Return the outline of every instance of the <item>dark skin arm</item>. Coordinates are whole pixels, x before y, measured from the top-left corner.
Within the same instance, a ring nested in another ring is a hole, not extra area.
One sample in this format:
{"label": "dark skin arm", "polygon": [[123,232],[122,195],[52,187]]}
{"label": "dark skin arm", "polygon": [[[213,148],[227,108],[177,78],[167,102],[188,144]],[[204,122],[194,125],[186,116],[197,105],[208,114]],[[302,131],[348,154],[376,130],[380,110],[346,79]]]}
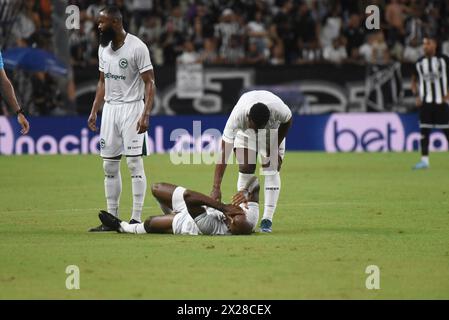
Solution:
{"label": "dark skin arm", "polygon": [[[278,129],[278,147],[280,146],[282,142],[286,137],[290,128],[291,128],[293,120],[293,117],[291,117],[289,121],[280,125]],[[281,156],[278,156],[278,171],[280,171],[282,163],[282,159]]]}
{"label": "dark skin arm", "polygon": [[[1,92],[7,105],[10,107],[12,107],[15,113],[21,109],[17,100],[14,89],[9,79],[6,74],[5,70],[0,70]],[[18,122],[22,128],[21,132],[24,136],[29,132],[30,126],[27,120],[23,114],[19,113],[17,117]]]}
{"label": "dark skin arm", "polygon": [[190,190],[186,190],[184,194],[184,199],[186,203],[187,207],[192,218],[195,218],[205,212],[203,206],[205,206],[213,208],[224,213],[227,217],[231,218],[237,215],[244,215],[243,210],[239,207],[232,205],[227,205],[213,199],[203,194]]}
{"label": "dark skin arm", "polygon": [[155,91],[154,70],[149,70],[141,74],[141,77],[145,84],[145,106],[144,111],[142,115],[137,124],[138,135],[147,131],[149,127],[149,119],[154,101]]}
{"label": "dark skin arm", "polygon": [[100,77],[97,86],[95,98],[90,115],[88,119],[88,125],[89,129],[95,132],[99,129],[96,126],[97,114],[104,102],[105,90],[105,84],[104,73],[100,71]]}
{"label": "dark skin arm", "polygon": [[228,143],[222,140],[221,149],[219,154],[220,160],[217,164],[215,168],[213,188],[210,196],[215,200],[220,201],[222,196],[221,193],[221,185],[223,178],[227,165],[229,158],[233,149],[233,144]]}

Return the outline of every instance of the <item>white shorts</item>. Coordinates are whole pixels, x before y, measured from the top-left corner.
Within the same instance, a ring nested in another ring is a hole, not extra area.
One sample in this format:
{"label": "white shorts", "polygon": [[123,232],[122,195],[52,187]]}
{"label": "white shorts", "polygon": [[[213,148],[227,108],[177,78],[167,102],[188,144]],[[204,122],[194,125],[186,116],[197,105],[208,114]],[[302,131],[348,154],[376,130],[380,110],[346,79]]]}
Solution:
{"label": "white shorts", "polygon": [[[266,133],[260,131],[257,136],[252,130],[244,131],[239,130],[236,134],[234,142],[234,148],[239,149],[248,149],[258,153],[261,157],[262,163],[267,163],[269,160],[267,156],[268,152],[267,151],[270,143]],[[284,139],[279,147],[278,153],[283,161],[285,154],[285,150],[286,140]],[[263,168],[262,174],[267,175],[274,174],[277,172],[277,168],[267,167],[269,168]],[[277,130],[273,131],[277,138]],[[273,147],[276,148],[277,144]],[[276,153],[272,154],[276,156]],[[277,162],[277,158],[274,160]]]}
{"label": "white shorts", "polygon": [[201,234],[199,229],[195,222],[188,212],[186,204],[184,198],[184,193],[186,189],[182,187],[177,187],[174,191],[172,197],[172,203],[173,213],[176,214],[173,220],[172,224],[173,234],[178,235],[196,235]]}
{"label": "white shorts", "polygon": [[100,133],[100,141],[101,157],[106,158],[114,158],[122,155],[129,156],[134,156],[147,155],[147,147],[148,138],[147,133],[137,134],[137,124],[144,110],[144,101],[139,101],[134,103],[120,104],[113,104],[105,103],[103,109]]}

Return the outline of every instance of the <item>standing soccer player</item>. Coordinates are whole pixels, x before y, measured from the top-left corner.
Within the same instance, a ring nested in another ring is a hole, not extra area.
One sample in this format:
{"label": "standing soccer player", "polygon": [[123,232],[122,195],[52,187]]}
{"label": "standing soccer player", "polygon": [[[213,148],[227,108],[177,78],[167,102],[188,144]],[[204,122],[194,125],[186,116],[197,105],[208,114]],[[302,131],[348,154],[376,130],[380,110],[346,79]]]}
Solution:
{"label": "standing soccer player", "polygon": [[264,186],[264,212],[260,227],[261,232],[271,232],[273,216],[275,212],[280,192],[281,185],[280,170],[285,151],[285,139],[292,122],[292,113],[288,106],[277,96],[271,92],[262,90],[258,91],[254,90],[243,94],[234,108],[228,120],[223,133],[221,148],[221,158],[217,164],[215,170],[213,189],[210,196],[214,199],[221,200],[221,184],[230,154],[234,149],[239,166],[239,172],[237,188],[240,192],[255,174],[257,154],[261,154],[262,162],[262,173],[265,177]]}
{"label": "standing soccer player", "polygon": [[[96,126],[97,113],[104,102],[100,133],[100,140],[101,154],[105,176],[105,192],[108,212],[118,217],[119,201],[122,188],[122,182],[120,172],[120,160],[125,154],[132,181],[133,207],[130,223],[140,223],[147,185],[142,156],[146,154],[147,132],[149,125],[149,118],[155,93],[153,66],[151,62],[148,48],[141,40],[125,31],[123,27],[122,16],[118,8],[114,6],[109,6],[101,11],[98,19],[100,35],[99,62],[100,79],[97,88],[96,95],[88,122],[89,128],[94,131],[98,130]],[[89,231],[111,231],[106,226],[101,225]]]}
{"label": "standing soccer player", "polygon": [[449,143],[449,96],[448,92],[449,62],[449,58],[444,55],[437,54],[437,39],[430,37],[425,37],[423,41],[423,47],[425,55],[416,62],[414,73],[412,76],[412,91],[417,97],[416,103],[420,110],[421,151],[422,156],[421,161],[416,164],[412,169],[426,169],[430,167],[429,158],[429,139],[432,128],[442,129]]}
{"label": "standing soccer player", "polygon": [[6,101],[7,106],[11,107],[12,106],[17,116],[17,120],[21,127],[22,128],[21,133],[24,135],[28,134],[30,128],[29,123],[24,115],[23,109],[19,105],[15,94],[14,89],[4,69],[4,65],[2,56],[0,51],[0,87],[2,98]]}

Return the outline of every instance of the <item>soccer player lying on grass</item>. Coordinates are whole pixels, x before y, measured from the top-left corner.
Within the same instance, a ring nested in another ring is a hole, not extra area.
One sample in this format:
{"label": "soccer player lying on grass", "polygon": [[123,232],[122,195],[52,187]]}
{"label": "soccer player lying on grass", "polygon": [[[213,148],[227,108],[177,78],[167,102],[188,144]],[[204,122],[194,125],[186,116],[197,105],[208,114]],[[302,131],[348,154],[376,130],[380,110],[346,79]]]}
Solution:
{"label": "soccer player lying on grass", "polygon": [[143,224],[129,224],[104,211],[100,211],[99,218],[104,225],[120,233],[144,234],[149,233],[169,233],[187,235],[248,235],[253,232],[257,224],[259,216],[259,184],[256,177],[248,183],[248,187],[234,196],[231,204],[223,204],[206,195],[167,183],[158,183],[153,185],[151,189],[153,195],[159,203],[165,215],[149,217]]}

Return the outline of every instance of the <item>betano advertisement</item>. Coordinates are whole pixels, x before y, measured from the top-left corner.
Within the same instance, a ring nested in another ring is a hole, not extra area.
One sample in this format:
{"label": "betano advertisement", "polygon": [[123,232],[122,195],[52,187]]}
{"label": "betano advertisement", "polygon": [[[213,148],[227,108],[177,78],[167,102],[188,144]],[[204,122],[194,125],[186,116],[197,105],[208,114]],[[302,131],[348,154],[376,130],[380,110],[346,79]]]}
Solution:
{"label": "betano advertisement", "polygon": [[[337,113],[328,115],[295,116],[294,123],[287,140],[287,149],[291,151],[363,152],[397,152],[418,150],[420,137],[417,114],[374,113],[358,114],[342,114]],[[99,134],[88,131],[86,123],[87,119],[83,117],[44,117],[30,118],[31,128],[30,134],[26,136],[20,136],[19,127],[14,118],[0,117],[0,155],[38,154],[42,155],[61,154],[97,154],[99,150]],[[150,153],[166,153],[174,150],[192,152],[209,152],[218,148],[222,130],[227,120],[227,116],[154,116],[151,120],[148,145]],[[431,151],[446,151],[448,146],[442,132],[434,131],[431,137]]]}

